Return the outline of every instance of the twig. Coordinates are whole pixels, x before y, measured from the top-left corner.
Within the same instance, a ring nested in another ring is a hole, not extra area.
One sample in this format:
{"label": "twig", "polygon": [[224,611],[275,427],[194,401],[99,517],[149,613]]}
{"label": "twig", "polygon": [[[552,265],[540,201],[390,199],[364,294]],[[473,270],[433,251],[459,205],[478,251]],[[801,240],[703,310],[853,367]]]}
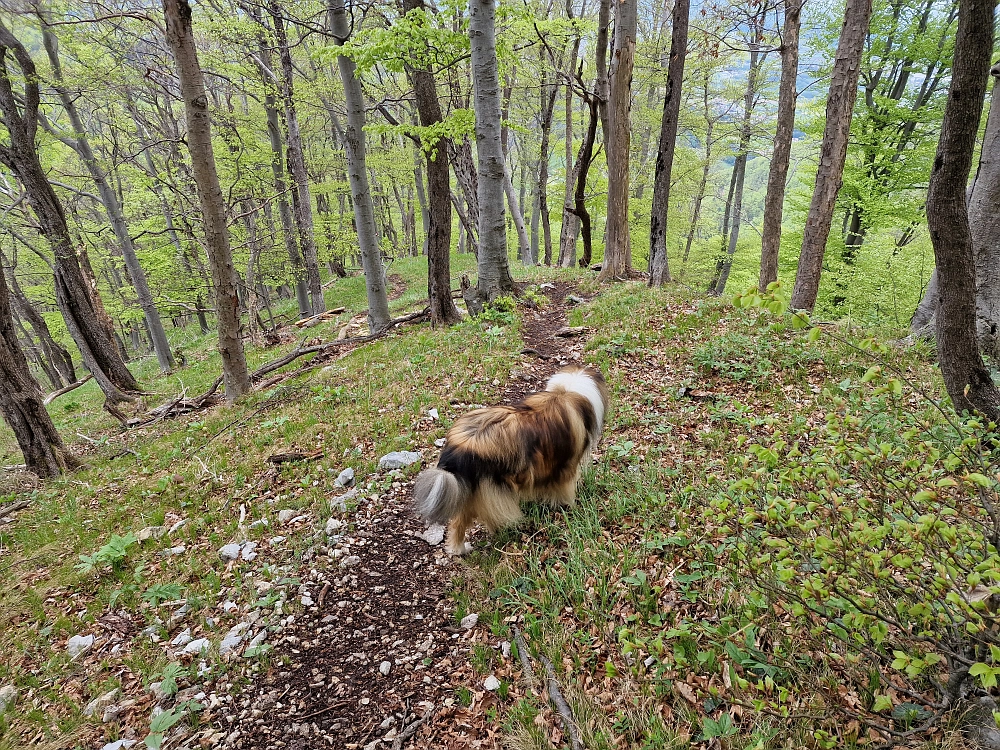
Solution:
{"label": "twig", "polygon": [[421,718],[413,722],[402,730],[393,741],[391,750],[402,750],[403,744],[406,740],[413,736],[418,728],[433,714],[433,707],[424,712]]}
{"label": "twig", "polygon": [[511,629],[518,651],[519,660],[520,660],[525,681],[530,689],[535,693],[535,678],[533,669],[530,660],[530,654],[522,636],[518,628],[512,625]]}
{"label": "twig", "polygon": [[570,737],[572,750],[586,750],[579,733],[579,729],[575,721],[572,710],[561,693],[551,661],[545,655],[539,655],[548,675],[546,685],[550,701],[561,717],[565,728]]}
{"label": "twig", "polygon": [[93,375],[89,374],[80,380],[65,387],[51,393],[43,399],[43,405],[48,405],[53,402],[56,398],[80,387],[92,379]]}
{"label": "twig", "polygon": [[10,504],[0,508],[0,518],[3,518],[17,511],[29,507],[30,501],[26,500],[22,500]]}

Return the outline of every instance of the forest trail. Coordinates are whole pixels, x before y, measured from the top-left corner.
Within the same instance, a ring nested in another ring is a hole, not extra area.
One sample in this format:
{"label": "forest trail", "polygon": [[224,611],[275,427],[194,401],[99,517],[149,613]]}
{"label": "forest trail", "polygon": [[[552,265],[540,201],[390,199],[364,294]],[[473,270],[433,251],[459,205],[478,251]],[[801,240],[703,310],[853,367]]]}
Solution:
{"label": "forest trail", "polygon": [[[448,593],[455,577],[468,568],[444,554],[440,530],[429,529],[409,510],[413,473],[393,479],[390,489],[378,498],[365,497],[347,518],[343,533],[332,535],[297,572],[304,612],[295,616],[274,644],[269,673],[243,692],[213,724],[224,747],[254,750],[277,747],[295,750],[324,746],[371,750],[428,747],[455,750],[493,746],[499,730],[487,711],[498,702],[477,677],[469,658],[478,645],[496,649],[487,626],[465,620],[460,625]],[[570,337],[556,336],[566,325],[568,308],[585,300],[569,282],[544,283],[540,290],[551,301],[540,306],[530,301],[522,316],[523,361],[504,391],[503,402],[512,403],[543,387],[546,379],[560,367],[582,358],[583,330]],[[460,402],[449,405],[454,417],[473,405]],[[422,465],[431,465],[437,460],[434,447]],[[481,531],[471,538],[479,546],[486,538]],[[455,697],[464,685],[468,702]]]}

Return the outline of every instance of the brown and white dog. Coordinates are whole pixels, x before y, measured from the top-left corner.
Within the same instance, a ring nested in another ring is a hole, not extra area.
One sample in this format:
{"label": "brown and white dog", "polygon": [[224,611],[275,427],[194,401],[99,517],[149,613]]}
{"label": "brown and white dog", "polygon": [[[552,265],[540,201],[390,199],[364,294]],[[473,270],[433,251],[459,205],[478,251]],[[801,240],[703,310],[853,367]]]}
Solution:
{"label": "brown and white dog", "polygon": [[460,417],[451,428],[437,466],[419,474],[413,492],[418,513],[431,523],[448,524],[446,548],[450,554],[459,555],[472,551],[465,534],[477,519],[492,533],[502,527],[516,524],[522,517],[520,506],[524,501],[536,501],[570,507],[575,501],[578,479],[601,435],[608,404],[608,390],[602,374],[594,368],[574,367],[565,368],[551,377],[544,392],[531,394],[518,404],[477,409]]}

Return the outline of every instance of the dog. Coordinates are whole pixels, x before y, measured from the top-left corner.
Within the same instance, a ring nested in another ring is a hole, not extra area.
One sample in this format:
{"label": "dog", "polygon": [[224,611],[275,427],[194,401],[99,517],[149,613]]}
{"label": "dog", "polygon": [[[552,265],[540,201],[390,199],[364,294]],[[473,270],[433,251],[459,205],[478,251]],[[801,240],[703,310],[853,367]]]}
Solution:
{"label": "dog", "polygon": [[446,552],[457,556],[472,551],[466,540],[467,531],[478,519],[491,534],[503,527],[514,525],[522,519],[521,504],[529,500],[560,506],[574,505],[578,480],[602,434],[609,399],[606,382],[597,368],[570,366],[551,376],[544,391],[532,394],[516,405],[479,408],[458,418],[447,434],[446,443],[436,467],[421,472],[414,485],[415,510],[429,523],[447,524]]}

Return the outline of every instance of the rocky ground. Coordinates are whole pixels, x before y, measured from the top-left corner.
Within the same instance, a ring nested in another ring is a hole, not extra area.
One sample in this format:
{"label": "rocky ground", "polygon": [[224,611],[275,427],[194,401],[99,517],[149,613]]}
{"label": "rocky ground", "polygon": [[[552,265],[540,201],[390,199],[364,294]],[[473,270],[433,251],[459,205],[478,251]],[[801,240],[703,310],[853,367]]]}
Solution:
{"label": "rocky ground", "polygon": [[[496,728],[490,725],[486,710],[495,702],[499,679],[474,674],[468,655],[476,645],[496,650],[499,660],[510,661],[510,643],[492,635],[473,612],[459,619],[447,594],[453,578],[464,574],[465,564],[443,553],[443,527],[427,527],[409,511],[412,474],[397,477],[386,494],[362,498],[341,529],[337,519],[326,543],[318,545],[308,567],[299,571],[301,614],[288,616],[275,643],[271,670],[214,717],[215,739],[231,748],[263,749],[272,747],[296,749],[327,745],[352,749],[427,747],[448,749],[492,747]],[[525,313],[522,333],[525,344],[523,366],[509,385],[504,400],[514,401],[539,388],[556,369],[581,357],[580,330],[565,330],[567,306],[583,301],[564,283],[542,289],[553,303]],[[476,405],[459,403],[449,405],[455,416]],[[434,464],[436,455],[424,455],[424,464]],[[487,543],[482,533],[474,541]]]}
{"label": "rocky ground", "polygon": [[[382,458],[378,474],[365,478],[342,474],[343,493],[331,500],[332,515],[325,519],[292,509],[279,512],[274,536],[258,542],[228,544],[217,551],[226,567],[223,578],[255,591],[259,601],[219,601],[219,616],[203,627],[187,627],[185,607],[175,603],[171,616],[143,633],[164,646],[184,668],[174,685],[168,675],[132,696],[113,691],[90,702],[87,714],[123,724],[122,739],[101,748],[115,750],[141,745],[146,730],[131,729],[161,715],[162,748],[224,747],[253,749],[326,747],[362,750],[417,748],[465,749],[497,746],[493,706],[518,695],[518,665],[511,655],[510,636],[500,637],[474,612],[458,611],[449,593],[455,583],[475,570],[443,553],[443,527],[426,527],[410,510],[412,480],[420,466],[432,465],[443,441],[431,442],[437,419],[450,420],[478,405],[455,401],[423,417],[426,445]],[[557,368],[581,358],[584,330],[566,328],[566,309],[583,301],[568,284],[542,284],[549,302],[540,307],[526,301],[522,327],[524,346],[521,365],[507,383],[502,400],[510,403],[539,388]],[[113,638],[94,640],[66,645],[84,654],[114,647]],[[299,564],[283,552],[296,535],[308,544]],[[470,657],[494,665],[492,674],[476,673]],[[199,708],[197,725],[181,719],[193,705]],[[490,543],[481,531],[472,538],[477,546]],[[17,697],[0,694],[0,701],[12,702]]]}

